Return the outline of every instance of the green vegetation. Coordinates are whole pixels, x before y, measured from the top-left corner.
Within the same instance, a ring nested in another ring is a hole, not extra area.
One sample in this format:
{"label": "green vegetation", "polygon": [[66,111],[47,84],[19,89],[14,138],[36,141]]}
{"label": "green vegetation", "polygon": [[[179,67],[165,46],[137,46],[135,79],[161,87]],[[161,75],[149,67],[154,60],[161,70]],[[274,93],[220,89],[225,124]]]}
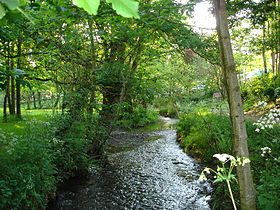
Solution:
{"label": "green vegetation", "polygon": [[249,82],[245,82],[243,86],[242,87],[242,96],[244,100],[245,102],[246,100],[245,106],[245,110],[252,110],[256,104],[260,101],[266,101],[275,104],[276,100],[276,99],[280,97],[280,79],[279,75],[273,75],[272,73],[268,73],[259,77],[254,78],[250,81]]}
{"label": "green vegetation", "polygon": [[[255,184],[257,188],[258,209],[279,209],[279,202],[276,198],[279,194],[279,156],[276,152],[279,148],[279,117],[276,110],[272,115],[276,115],[275,123],[247,122],[247,132],[243,120],[237,122],[243,115],[239,90],[239,84],[245,111],[252,114],[252,120],[267,113],[270,108],[279,107],[280,85],[280,53],[279,0],[271,1],[214,0],[218,5],[227,4],[234,56],[220,56],[220,53],[230,52],[231,47],[222,43],[223,35],[215,32],[203,33],[204,29],[190,25],[195,5],[201,1],[189,1],[185,4],[172,0],[94,0],[11,0],[0,0],[0,165],[0,209],[38,209],[45,208],[47,201],[55,195],[55,190],[58,183],[71,177],[86,174],[92,163],[102,156],[108,138],[114,129],[140,129],[147,125],[152,128],[160,115],[181,119],[177,127],[180,143],[187,153],[207,163],[212,162],[212,156],[217,153],[238,153],[245,151],[243,155],[247,156],[247,147],[232,146],[240,142],[246,143],[246,136],[233,129],[231,123],[249,135],[249,149]],[[217,187],[214,195],[213,208],[226,209],[230,201],[222,196],[227,194],[226,187],[222,185]],[[242,186],[236,184],[232,186],[235,198]],[[255,108],[261,100],[269,105],[261,109]],[[247,164],[240,172],[247,175],[251,174]],[[220,24],[228,18],[224,17],[217,21],[219,28],[228,26]],[[229,117],[233,109],[238,107],[238,114]],[[239,81],[234,81],[235,86],[230,86],[237,73]],[[225,59],[236,60],[230,65]],[[224,102],[228,98],[229,106]],[[216,13],[222,10],[214,9]]]}
{"label": "green vegetation", "polygon": [[80,124],[73,125],[68,131],[63,138],[56,133],[62,125],[58,122],[65,121],[59,116],[55,117],[38,115],[34,114],[21,121],[16,120],[0,124],[0,161],[1,163],[0,168],[1,172],[0,177],[1,194],[0,199],[0,205],[1,209],[11,208],[20,209],[38,209],[45,208],[47,201],[55,196],[56,187],[59,182],[75,175],[85,175],[92,163],[90,156],[88,155],[89,147],[88,143],[83,137],[84,130],[84,125]]}
{"label": "green vegetation", "polygon": [[121,110],[119,114],[119,118],[116,123],[117,126],[124,128],[133,128],[142,127],[148,124],[157,122],[158,120],[158,112],[157,112],[154,110],[145,108],[140,106],[138,107],[132,107],[128,109],[133,111],[132,112],[128,112],[126,111],[129,106],[130,105],[122,105],[123,109]]}
{"label": "green vegetation", "polygon": [[[213,160],[213,154],[232,154],[232,137],[231,126],[229,117],[222,114],[217,114],[211,113],[209,109],[205,107],[205,102],[200,107],[194,106],[192,110],[188,109],[188,111],[180,116],[180,122],[177,124],[178,140],[186,152],[194,157],[199,159],[206,164],[210,166],[214,165]],[[279,125],[257,132],[253,121],[247,121],[248,141],[250,153],[251,166],[253,171],[254,181],[256,185],[258,204],[259,209],[277,209],[280,204],[277,196],[280,192],[279,180],[278,175],[280,171],[279,155],[280,129]],[[218,209],[222,207],[224,209],[231,209],[230,199],[226,184],[226,183],[219,185],[215,184],[215,191],[213,197],[214,199],[212,203],[213,209]],[[238,198],[238,187],[236,183],[232,181],[235,198]],[[239,200],[236,204],[240,205]],[[265,148],[269,148],[266,152]],[[272,190],[264,190],[268,188]]]}

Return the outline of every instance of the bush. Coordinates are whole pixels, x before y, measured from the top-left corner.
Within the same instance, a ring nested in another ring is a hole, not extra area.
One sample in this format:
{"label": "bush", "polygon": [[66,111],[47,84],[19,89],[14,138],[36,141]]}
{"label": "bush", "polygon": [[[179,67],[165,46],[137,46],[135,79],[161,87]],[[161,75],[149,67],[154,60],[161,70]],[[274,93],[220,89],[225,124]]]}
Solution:
{"label": "bush", "polygon": [[[247,122],[247,129],[249,138],[248,141],[249,146],[251,163],[252,169],[254,173],[254,181],[256,185],[258,204],[259,209],[275,210],[280,208],[279,196],[280,192],[280,180],[279,176],[280,172],[280,160],[279,156],[280,146],[280,126],[275,126],[271,129],[266,129],[259,132],[254,131],[256,128],[253,124],[253,122]],[[270,152],[263,153],[262,150],[263,148],[267,148],[271,148]]]}
{"label": "bush", "polygon": [[273,102],[279,97],[280,97],[279,91],[280,85],[280,75],[274,76],[271,74],[267,74],[260,77],[255,78],[247,83],[241,88],[241,92],[243,100],[246,102],[244,106],[245,111],[252,109],[255,104],[260,101],[264,101]]}
{"label": "bush", "polygon": [[61,181],[69,178],[74,176],[78,174],[85,174],[87,171],[90,164],[90,155],[89,157],[91,142],[87,138],[88,127],[89,129],[96,130],[96,120],[88,121],[85,120],[81,121],[72,121],[71,117],[67,116],[59,116],[58,118],[54,119],[52,127],[55,127],[55,134],[50,140],[54,157],[54,162],[56,166],[58,179]]}
{"label": "bush", "polygon": [[[256,132],[256,127],[251,121],[246,122],[248,137],[248,142],[250,154],[251,166],[253,172],[254,182],[256,185],[258,204],[258,209],[267,209],[271,210],[280,208],[280,203],[278,198],[280,193],[280,182],[279,178],[280,168],[280,161],[278,152],[280,151],[280,125],[276,126],[271,129],[267,129]],[[177,130],[180,143],[186,152],[210,164],[213,160],[212,156],[217,153],[231,153],[231,135],[231,127],[229,118],[225,116],[212,114],[199,115],[195,113],[189,113],[181,116],[180,121],[177,125]],[[226,198],[225,187],[221,185],[216,187],[213,196],[214,200],[212,204],[213,209],[226,209],[227,203]],[[262,150],[266,147],[271,147],[271,152],[262,153]],[[234,187],[235,198],[238,198],[238,187]]]}
{"label": "bush", "polygon": [[177,125],[177,132],[179,136],[178,140],[186,152],[196,157],[199,157],[202,161],[207,162],[212,160],[212,156],[217,153],[224,153],[231,154],[231,141],[230,122],[228,118],[229,117],[213,114],[199,115],[195,113],[185,114],[180,117],[180,121]]}
{"label": "bush", "polygon": [[119,119],[117,122],[117,126],[119,126],[125,128],[131,128],[142,127],[150,123],[156,122],[158,119],[158,113],[155,111],[151,109],[145,108],[141,106],[137,106],[139,107],[134,107],[131,112],[125,111],[127,110],[122,110],[119,115]]}
{"label": "bush", "polygon": [[178,117],[178,113],[175,107],[175,105],[171,106],[173,105],[167,105],[167,106],[162,108],[159,110],[159,114],[162,116],[176,118]]}
{"label": "bush", "polygon": [[32,138],[35,136],[25,137],[21,137],[5,134],[0,144],[0,172],[0,209],[39,209],[45,206],[49,196],[54,193],[56,184],[57,182],[55,177],[56,171],[55,165],[53,163],[53,157],[50,145],[44,138]]}
{"label": "bush", "polygon": [[90,164],[90,159],[88,154],[89,146],[85,138],[86,134],[86,123],[82,122],[67,123],[68,117],[59,118],[60,119],[51,119],[50,122],[35,120],[27,121],[26,126],[25,135],[19,136],[1,131],[0,138],[0,204],[0,209],[44,209],[49,199],[55,195],[56,186],[58,182],[62,181],[79,173],[87,172]]}

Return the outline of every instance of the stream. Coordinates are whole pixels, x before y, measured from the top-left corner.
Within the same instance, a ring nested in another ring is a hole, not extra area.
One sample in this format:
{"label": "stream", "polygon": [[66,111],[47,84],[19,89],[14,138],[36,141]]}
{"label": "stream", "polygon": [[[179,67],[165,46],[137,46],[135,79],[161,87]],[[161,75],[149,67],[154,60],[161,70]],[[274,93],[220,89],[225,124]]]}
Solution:
{"label": "stream", "polygon": [[104,158],[104,162],[101,167],[92,169],[89,180],[80,181],[74,180],[67,182],[63,188],[59,191],[56,201],[50,205],[48,209],[67,209],[71,210],[108,209],[139,209],[143,210],[150,209],[158,209],[177,210],[181,209],[194,210],[205,210],[210,209],[208,202],[210,198],[211,187],[209,183],[198,181],[199,174],[202,170],[197,161],[185,154],[176,141],[176,131],[171,127],[177,122],[174,119],[162,117],[160,128],[155,131],[142,131],[140,130],[131,132],[115,131],[112,136],[108,141]]}

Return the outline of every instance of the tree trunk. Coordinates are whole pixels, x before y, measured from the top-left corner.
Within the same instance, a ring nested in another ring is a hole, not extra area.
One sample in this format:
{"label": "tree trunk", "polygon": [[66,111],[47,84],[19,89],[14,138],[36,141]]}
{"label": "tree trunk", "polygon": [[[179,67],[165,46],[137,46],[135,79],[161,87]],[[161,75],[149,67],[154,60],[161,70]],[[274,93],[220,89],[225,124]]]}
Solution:
{"label": "tree trunk", "polygon": [[276,74],[275,61],[275,53],[273,52],[271,52],[271,57],[272,71],[275,76]]}
{"label": "tree trunk", "polygon": [[[228,26],[227,15],[225,0],[214,0],[215,12],[216,13],[217,29],[219,40],[221,53],[222,67],[223,72],[225,79],[225,86],[227,91],[228,97],[228,101],[230,109],[230,116],[232,124],[233,134],[233,147],[235,155],[239,157],[249,157],[247,142],[247,132],[245,122],[242,102],[241,98],[240,89],[237,77],[230,38]],[[252,210],[256,209],[255,193],[252,176],[250,168],[250,164],[245,164],[245,166],[237,166],[237,172],[238,178],[240,191],[241,207],[242,210]]]}
{"label": "tree trunk", "polygon": [[27,110],[30,110],[31,108],[30,104],[31,102],[31,96],[28,92],[27,94]]}
{"label": "tree trunk", "polygon": [[34,109],[37,109],[36,103],[36,99],[35,92],[32,92],[33,99]]}
{"label": "tree trunk", "polygon": [[21,89],[19,81],[17,81],[16,84],[16,114],[18,118],[21,118]]}
{"label": "tree trunk", "polygon": [[7,77],[7,82],[6,91],[6,95],[7,99],[6,97],[8,105],[9,108],[9,112],[12,112],[10,111],[12,108],[11,109],[11,104],[10,89],[10,81],[11,79],[10,78],[12,77],[8,76]]}
{"label": "tree trunk", "polygon": [[90,88],[89,99],[87,107],[87,111],[88,117],[90,117],[91,119],[93,112],[93,107],[95,102],[96,82],[96,50],[94,37],[94,33],[93,24],[91,20],[88,20],[89,32],[91,48],[90,50],[91,54],[91,60],[92,58],[91,64],[91,68],[87,69],[89,70],[89,76],[91,79]]}
{"label": "tree trunk", "polygon": [[280,72],[280,53],[277,53],[276,58],[276,62],[275,60],[276,65],[275,66],[277,74],[279,74]]}
{"label": "tree trunk", "polygon": [[3,110],[3,120],[6,121],[7,119],[7,96],[6,93],[4,97]]}
{"label": "tree trunk", "polygon": [[[20,81],[18,81],[22,78],[18,78],[16,82],[16,114],[18,118],[21,118],[21,92]],[[22,68],[21,57],[21,42],[22,41],[18,40],[17,47],[17,52],[19,56],[17,60],[17,68],[20,69]]]}
{"label": "tree trunk", "polygon": [[12,75],[11,80],[11,89],[10,87],[11,94],[10,92],[11,96],[10,109],[10,114],[13,115],[15,114],[15,101],[16,103],[15,99],[16,101],[15,92],[15,79]]}
{"label": "tree trunk", "polygon": [[267,67],[266,52],[266,51],[265,37],[266,37],[265,23],[264,22],[263,29],[263,42],[262,51],[263,63],[264,69],[264,73],[267,73]]}
{"label": "tree trunk", "polygon": [[38,97],[39,109],[42,109],[42,99],[41,92],[38,92]]}

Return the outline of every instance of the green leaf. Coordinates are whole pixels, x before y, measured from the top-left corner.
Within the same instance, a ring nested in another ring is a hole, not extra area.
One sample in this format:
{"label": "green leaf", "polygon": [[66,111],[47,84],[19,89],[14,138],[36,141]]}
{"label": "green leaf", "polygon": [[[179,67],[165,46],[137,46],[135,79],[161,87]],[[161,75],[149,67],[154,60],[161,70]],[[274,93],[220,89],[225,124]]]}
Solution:
{"label": "green leaf", "polygon": [[0,0],[1,2],[6,4],[9,9],[12,10],[16,9],[19,5],[19,1],[17,0]]}
{"label": "green leaf", "polygon": [[223,180],[223,179],[219,177],[220,178],[216,178],[213,182],[214,183],[222,182]]}
{"label": "green leaf", "polygon": [[6,13],[5,9],[4,8],[0,2],[0,19],[4,17]]}
{"label": "green leaf", "polygon": [[115,11],[116,9],[117,14],[122,15],[120,16],[131,18],[131,17],[140,18],[138,12],[139,3],[133,0],[105,0],[109,3],[112,3],[112,6]]}
{"label": "green leaf", "polygon": [[229,176],[229,180],[233,180],[237,182],[239,181],[237,180],[235,175],[234,174],[230,174]]}
{"label": "green leaf", "polygon": [[96,15],[97,13],[98,8],[100,3],[100,0],[72,0],[73,4],[81,8],[82,8],[90,14]]}

